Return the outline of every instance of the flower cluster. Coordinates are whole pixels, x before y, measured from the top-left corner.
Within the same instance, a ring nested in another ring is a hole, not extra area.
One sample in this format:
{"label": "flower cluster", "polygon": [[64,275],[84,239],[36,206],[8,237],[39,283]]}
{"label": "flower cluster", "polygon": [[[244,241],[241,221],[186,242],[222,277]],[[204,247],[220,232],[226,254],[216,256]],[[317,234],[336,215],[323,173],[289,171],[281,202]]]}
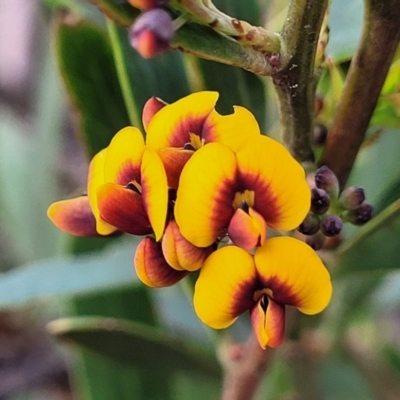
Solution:
{"label": "flower cluster", "polygon": [[356,186],[351,186],[346,188],[339,194],[339,183],[334,173],[326,166],[322,166],[316,171],[311,192],[311,209],[304,220],[297,229],[307,237],[305,241],[317,250],[323,246],[326,237],[333,237],[339,235],[342,230],[343,222],[349,222],[355,225],[363,225],[371,219],[373,211],[373,206],[365,202],[365,194],[363,188]]}
{"label": "flower cluster", "polygon": [[254,116],[245,108],[235,105],[233,114],[221,115],[214,109],[219,95],[214,92],[197,92],[169,105],[156,98],[149,99],[143,110],[143,123],[147,133],[145,142],[138,128],[130,127],[124,128],[115,135],[109,146],[94,157],[89,168],[87,195],[55,203],[50,206],[48,216],[58,228],[75,235],[109,235],[119,231],[145,236],[136,249],[134,264],[139,277],[147,286],[160,287],[172,285],[193,271],[200,270],[194,292],[194,308],[200,319],[209,326],[218,329],[229,327],[246,309],[250,312],[253,329],[261,347],[280,345],[284,340],[285,305],[294,306],[306,314],[315,314],[323,310],[330,301],[332,288],[329,274],[314,250],[299,240],[284,236],[268,238],[267,230],[286,231],[295,229],[304,219],[310,208],[311,194],[302,168],[281,144],[261,134]]}

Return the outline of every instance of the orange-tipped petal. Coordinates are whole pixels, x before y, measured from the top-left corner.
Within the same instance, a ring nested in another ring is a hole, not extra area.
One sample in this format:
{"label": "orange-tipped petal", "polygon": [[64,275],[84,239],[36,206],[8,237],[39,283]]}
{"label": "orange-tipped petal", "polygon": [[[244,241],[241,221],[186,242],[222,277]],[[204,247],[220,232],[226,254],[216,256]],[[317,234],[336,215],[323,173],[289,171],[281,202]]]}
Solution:
{"label": "orange-tipped petal", "polygon": [[88,198],[90,206],[96,221],[96,228],[97,232],[101,235],[109,235],[117,229],[109,224],[101,218],[97,202],[97,188],[104,183],[104,164],[107,151],[107,147],[95,155],[91,161],[89,166],[88,181],[87,186]]}
{"label": "orange-tipped petal", "polygon": [[254,204],[249,204],[262,215],[268,226],[278,230],[290,230],[296,228],[304,219],[310,208],[311,193],[305,178],[305,172],[299,163],[293,158],[285,147],[276,141],[265,136],[256,136],[237,152],[238,178],[248,190],[255,191]]}
{"label": "orange-tipped petal", "polygon": [[202,135],[205,142],[219,142],[229,147],[236,152],[241,148],[245,142],[254,137],[260,135],[260,128],[253,114],[245,108],[240,106],[234,106],[234,113],[227,115],[220,115],[217,111],[213,110],[208,117],[205,122]]}
{"label": "orange-tipped petal", "polygon": [[221,233],[222,229],[226,228],[234,212],[233,201],[235,189],[236,167],[236,160],[235,155],[231,149],[219,143],[210,143],[194,153],[183,169],[180,179],[175,207],[175,217],[183,236],[197,247],[206,247],[212,245]]}
{"label": "orange-tipped petal", "polygon": [[47,212],[48,217],[57,228],[72,235],[79,236],[99,236],[98,232],[96,230],[96,221],[92,212],[87,195],[75,198],[56,202],[50,205]]}
{"label": "orange-tipped petal", "polygon": [[162,253],[161,244],[157,242],[151,237],[146,237],[138,244],[134,258],[134,266],[139,279],[145,284],[151,287],[165,287],[170,286],[176,283],[187,275],[188,271],[178,271],[170,267],[166,261]]}
{"label": "orange-tipped petal", "polygon": [[181,270],[194,271],[199,269],[212,251],[212,247],[202,248],[196,247],[184,238],[180,232],[178,226],[174,220],[171,220],[168,224],[163,237],[162,244],[162,248],[164,256],[170,266],[177,270]]}
{"label": "orange-tipped petal", "polygon": [[255,335],[261,347],[264,349],[268,346],[271,347],[278,347],[283,343],[285,330],[285,307],[282,305],[277,303],[271,299],[265,294],[263,294],[250,312],[252,327]]}
{"label": "orange-tipped petal", "polygon": [[146,148],[143,153],[141,169],[142,200],[149,220],[153,229],[157,241],[161,239],[165,227],[168,208],[168,192],[167,177],[161,160],[155,151],[148,148]]}
{"label": "orange-tipped petal", "polygon": [[194,308],[199,318],[207,325],[216,329],[221,329],[230,326],[237,318],[241,313],[252,308],[254,304],[254,294],[257,289],[257,276],[252,256],[246,251],[235,246],[227,246],[217,250],[209,256],[200,270],[200,274],[195,286],[194,299]]}
{"label": "orange-tipped petal", "polygon": [[179,148],[169,147],[158,150],[158,154],[162,161],[167,175],[168,183],[169,187],[176,189],[178,188],[179,180],[182,170],[186,163],[193,154],[193,150],[187,150]]}
{"label": "orange-tipped petal", "polygon": [[249,207],[248,212],[240,208],[238,208],[231,219],[227,231],[230,238],[234,244],[248,251],[252,250],[255,246],[262,246],[265,240],[267,227],[263,217],[253,209]]}
{"label": "orange-tipped petal", "polygon": [[101,216],[104,220],[116,227],[122,231],[136,235],[143,235],[152,233],[153,231],[143,205],[142,196],[133,190],[128,188],[111,183],[105,183],[98,188],[98,204]]}
{"label": "orange-tipped petal", "polygon": [[166,147],[177,147],[182,148],[186,143],[190,142],[190,133],[201,136],[204,122],[214,108],[219,96],[217,92],[211,92],[206,91],[194,93],[162,108],[151,120],[147,129],[147,137],[146,142],[148,146],[156,150]]}
{"label": "orange-tipped petal", "polygon": [[122,129],[113,137],[107,150],[106,157],[104,163],[104,182],[110,182],[119,184],[124,186],[133,181],[140,182],[140,169],[141,161],[144,149],[144,140],[140,131],[134,127],[126,127]]}
{"label": "orange-tipped petal", "polygon": [[264,245],[256,250],[254,257],[256,268],[263,287],[270,290],[272,299],[280,304],[291,305],[297,307],[302,312],[306,314],[315,314],[321,312],[329,303],[332,292],[332,287],[330,275],[315,251],[302,241],[288,237],[276,237],[266,241]]}
{"label": "orange-tipped petal", "polygon": [[161,99],[154,96],[153,95],[145,104],[142,113],[142,120],[144,128],[147,129],[147,127],[150,121],[157,112],[166,105],[168,104],[162,100]]}

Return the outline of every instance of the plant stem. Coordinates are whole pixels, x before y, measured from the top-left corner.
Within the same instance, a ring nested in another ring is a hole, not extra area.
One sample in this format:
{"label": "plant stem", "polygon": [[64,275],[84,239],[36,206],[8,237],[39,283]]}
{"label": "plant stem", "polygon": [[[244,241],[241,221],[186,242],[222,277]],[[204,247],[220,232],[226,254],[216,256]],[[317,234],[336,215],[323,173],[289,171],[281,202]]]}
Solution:
{"label": "plant stem", "polygon": [[250,335],[248,341],[241,345],[235,345],[239,354],[238,358],[228,358],[225,362],[224,382],[222,391],[221,400],[248,400],[253,398],[264,374],[271,362],[273,353],[272,348],[262,350],[254,335]]}
{"label": "plant stem", "polygon": [[294,157],[301,162],[314,162],[314,156],[311,146],[311,134],[313,127],[315,86],[314,63],[319,34],[327,5],[327,0],[291,0],[286,20],[282,32],[282,47],[280,55],[280,66],[272,76],[279,102],[281,123],[283,127],[283,141]]}
{"label": "plant stem", "polygon": [[118,78],[131,125],[138,127],[142,127],[141,118],[132,90],[127,70],[123,52],[118,35],[117,27],[114,22],[113,22],[107,18],[107,27],[110,39],[111,46],[116,68]]}
{"label": "plant stem", "polygon": [[365,8],[362,38],[358,49],[352,61],[347,77],[344,91],[331,127],[329,132],[325,149],[321,163],[329,166],[337,176],[342,187],[346,182],[350,173],[356,157],[362,143],[393,57],[398,45],[400,36],[400,0],[365,0]]}

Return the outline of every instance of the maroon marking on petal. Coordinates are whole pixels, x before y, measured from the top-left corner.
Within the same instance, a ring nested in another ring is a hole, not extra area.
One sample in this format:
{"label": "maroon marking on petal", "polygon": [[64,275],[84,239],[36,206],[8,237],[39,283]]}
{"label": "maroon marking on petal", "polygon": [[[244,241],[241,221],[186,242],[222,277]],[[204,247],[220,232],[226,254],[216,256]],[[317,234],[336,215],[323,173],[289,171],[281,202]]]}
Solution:
{"label": "maroon marking on petal", "polygon": [[235,292],[232,299],[232,304],[230,314],[237,316],[248,310],[252,309],[255,303],[254,297],[254,293],[259,290],[262,290],[262,286],[260,286],[260,282],[253,277],[248,280],[243,281],[236,287]]}
{"label": "maroon marking on petal", "polygon": [[152,237],[146,237],[138,245],[134,258],[134,265],[137,273],[140,279],[154,287],[165,287],[170,286],[176,283],[187,275],[189,271],[178,271],[172,268],[166,261],[163,254],[160,242],[156,242]]}
{"label": "maroon marking on petal", "polygon": [[141,175],[140,166],[139,164],[136,165],[129,161],[127,161],[122,165],[117,177],[116,183],[120,185],[125,186],[131,181],[135,181],[140,183],[141,179]]}
{"label": "maroon marking on petal", "polygon": [[151,225],[149,221],[143,205],[142,196],[131,190],[123,187],[111,184],[105,184],[100,187],[98,193],[98,205],[101,216],[105,221],[123,231],[129,233],[136,235],[142,235],[149,234],[153,232]]}
{"label": "maroon marking on petal", "polygon": [[189,115],[183,116],[182,118],[172,131],[169,137],[168,146],[175,147],[182,147],[188,142],[190,142],[190,137],[189,133],[193,133],[201,137],[204,123],[208,115]]}
{"label": "maroon marking on petal", "polygon": [[266,279],[259,275],[259,279],[264,289],[270,289],[272,292],[274,301],[282,305],[300,306],[301,300],[297,294],[293,292],[292,286],[288,283],[283,281],[277,276]]}
{"label": "maroon marking on petal", "polygon": [[238,187],[240,192],[244,192],[246,190],[254,191],[254,203],[253,208],[259,213],[260,213],[268,225],[276,223],[280,220],[280,208],[276,194],[271,189],[270,184],[263,179],[260,175],[248,172],[238,172]]}

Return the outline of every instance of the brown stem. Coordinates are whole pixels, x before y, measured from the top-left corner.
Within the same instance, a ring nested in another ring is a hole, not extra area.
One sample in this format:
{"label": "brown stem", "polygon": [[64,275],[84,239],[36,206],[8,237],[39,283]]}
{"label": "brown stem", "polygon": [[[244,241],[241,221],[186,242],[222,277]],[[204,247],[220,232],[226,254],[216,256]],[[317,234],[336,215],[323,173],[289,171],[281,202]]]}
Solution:
{"label": "brown stem", "polygon": [[362,143],[389,68],[400,38],[400,0],[366,0],[362,38],[360,45],[351,63],[342,97],[328,135],[327,142],[321,163],[329,166],[336,174],[342,187],[346,183],[357,154]]}
{"label": "brown stem", "polygon": [[266,370],[270,364],[272,358],[273,352],[271,348],[267,348],[267,350],[262,350],[255,337],[251,335],[248,341],[244,344],[231,346],[229,350],[226,359],[222,361],[225,367],[225,375],[222,393],[221,400],[249,400],[253,398]]}
{"label": "brown stem", "polygon": [[315,85],[314,66],[315,55],[321,26],[327,5],[327,0],[291,0],[287,17],[282,32],[282,49],[280,55],[281,66],[272,76],[279,102],[280,108],[281,121],[283,128],[283,141],[296,159],[301,162],[314,161],[314,156],[311,146],[311,134],[313,127]]}

